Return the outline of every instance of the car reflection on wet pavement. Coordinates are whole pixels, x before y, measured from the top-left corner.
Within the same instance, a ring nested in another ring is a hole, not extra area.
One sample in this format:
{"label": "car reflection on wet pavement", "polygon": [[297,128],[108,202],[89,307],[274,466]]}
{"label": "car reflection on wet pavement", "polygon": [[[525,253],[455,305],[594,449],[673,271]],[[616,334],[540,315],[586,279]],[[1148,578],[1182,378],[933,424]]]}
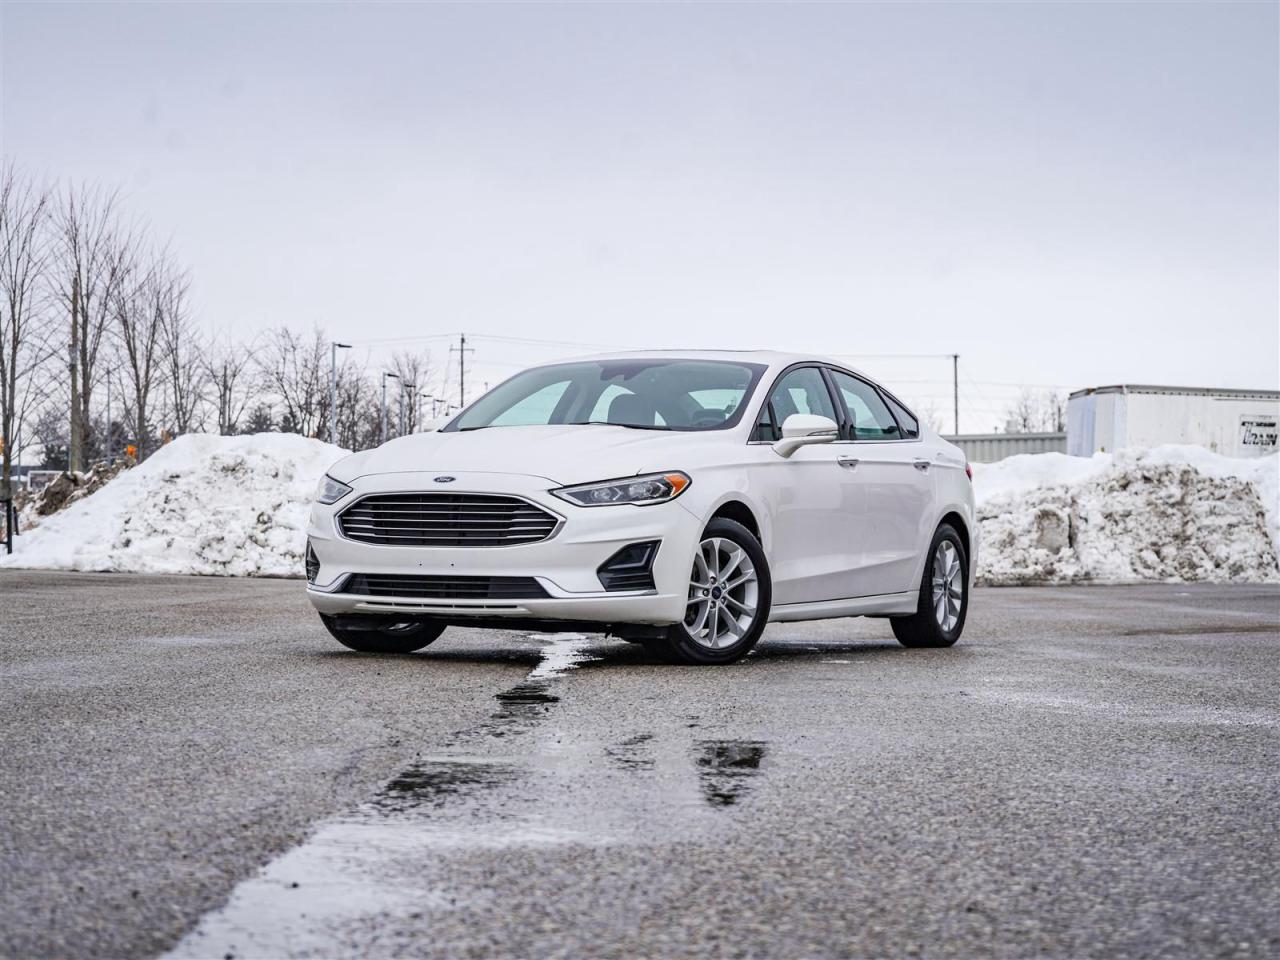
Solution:
{"label": "car reflection on wet pavement", "polygon": [[729,806],[737,803],[749,788],[752,779],[758,772],[767,747],[763,742],[723,740],[719,741],[705,741],[697,744],[695,761],[698,768],[702,792],[708,803],[714,806]]}
{"label": "car reflection on wet pavement", "polygon": [[[472,727],[453,733],[452,752],[417,758],[356,809],[319,826],[308,841],[273,861],[256,876],[240,885],[225,908],[208,915],[169,955],[174,957],[292,955],[326,943],[353,924],[391,916],[432,901],[437,892],[423,885],[425,856],[469,849],[578,844],[593,846],[636,842],[656,824],[683,810],[684,823],[666,823],[667,832],[700,828],[696,810],[720,811],[744,801],[767,753],[766,743],[754,740],[691,740],[699,719],[689,715],[674,728],[683,732],[675,741],[640,732],[614,744],[577,743],[567,751],[559,735],[535,736],[563,701],[558,689],[566,674],[593,658],[585,654],[586,637],[564,634],[546,642],[540,662],[523,681],[493,696],[499,707]],[[615,796],[617,803],[601,808],[601,796]]]}

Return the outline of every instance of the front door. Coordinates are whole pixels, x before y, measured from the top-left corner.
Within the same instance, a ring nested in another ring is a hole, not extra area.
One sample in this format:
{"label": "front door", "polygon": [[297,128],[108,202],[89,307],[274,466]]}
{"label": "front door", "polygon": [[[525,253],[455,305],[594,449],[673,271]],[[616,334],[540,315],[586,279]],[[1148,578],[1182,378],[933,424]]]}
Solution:
{"label": "front door", "polygon": [[753,446],[761,495],[770,505],[773,518],[770,561],[774,605],[843,599],[849,596],[851,574],[858,564],[858,531],[865,513],[865,500],[860,486],[853,482],[852,471],[841,463],[848,453],[839,443],[823,443],[801,447],[788,458],[779,457],[768,444],[780,437],[781,425],[790,414],[805,413],[826,416],[839,424],[840,417],[820,367],[808,366],[790,369],[777,381],[763,410],[754,437],[764,442]]}

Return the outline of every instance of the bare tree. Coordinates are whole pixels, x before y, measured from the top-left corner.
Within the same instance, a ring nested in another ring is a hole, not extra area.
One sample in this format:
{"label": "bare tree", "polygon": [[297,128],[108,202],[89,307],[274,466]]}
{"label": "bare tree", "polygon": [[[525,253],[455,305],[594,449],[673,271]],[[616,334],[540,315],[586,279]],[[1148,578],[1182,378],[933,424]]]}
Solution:
{"label": "bare tree", "polygon": [[[398,376],[399,389],[388,398],[388,421],[398,425],[401,410],[404,416],[403,433],[414,433],[420,426],[420,394],[434,393],[430,386],[433,373],[430,352],[416,353],[401,351],[393,354],[386,370]],[[430,419],[429,408],[424,419]]]}
{"label": "bare tree", "polygon": [[69,433],[69,427],[64,408],[60,405],[48,405],[37,411],[31,419],[28,429],[32,438],[41,450],[41,467],[48,469],[62,469],[67,465]]}
{"label": "bare tree", "polygon": [[20,173],[12,162],[6,162],[0,169],[0,297],[0,400],[0,494],[9,489],[17,437],[34,396],[35,370],[45,355],[45,332],[42,328],[45,272],[49,255],[46,228],[50,205],[48,192]]}
{"label": "bare tree", "polygon": [[943,435],[947,434],[946,426],[947,422],[945,417],[938,409],[934,402],[930,400],[915,404],[914,411],[918,417],[938,434]]}
{"label": "bare tree", "polygon": [[330,441],[351,450],[361,450],[377,444],[380,427],[378,395],[373,383],[363,369],[358,368],[354,363],[349,362],[339,368],[337,380],[337,413],[338,437]]}
{"label": "bare tree", "polygon": [[80,469],[93,391],[98,382],[98,356],[123,287],[130,282],[129,274],[135,260],[135,240],[120,227],[118,212],[118,193],[93,186],[67,187],[55,205],[54,220],[59,243],[54,265],[55,289],[70,321],[71,400],[72,404],[71,469]]}
{"label": "bare tree", "polygon": [[235,345],[228,341],[211,345],[205,354],[203,364],[205,377],[216,403],[218,431],[222,436],[239,433],[241,420],[245,413],[257,400],[257,380],[251,375],[250,364],[254,352],[252,348]]}
{"label": "bare tree", "polygon": [[156,255],[144,271],[137,271],[136,281],[119,290],[113,300],[115,325],[128,391],[125,406],[132,422],[139,461],[144,458],[153,436],[151,397],[162,375],[163,327],[185,288],[185,278],[173,265],[166,251]]}
{"label": "bare tree", "polygon": [[327,338],[318,327],[309,335],[299,334],[282,325],[270,331],[258,362],[264,389],[279,401],[282,409],[280,428],[282,432],[291,432],[314,437],[328,420],[329,398],[329,379]]}
{"label": "bare tree", "polygon": [[1060,393],[1048,391],[1038,394],[1030,389],[1024,389],[1015,402],[1006,409],[1006,432],[1013,433],[1061,432],[1065,430],[1066,410],[1066,397]]}
{"label": "bare tree", "polygon": [[204,406],[207,377],[202,346],[189,314],[188,303],[189,275],[184,271],[172,274],[164,301],[161,335],[164,354],[165,382],[168,399],[167,419],[174,435],[186,434],[202,425],[201,413]]}

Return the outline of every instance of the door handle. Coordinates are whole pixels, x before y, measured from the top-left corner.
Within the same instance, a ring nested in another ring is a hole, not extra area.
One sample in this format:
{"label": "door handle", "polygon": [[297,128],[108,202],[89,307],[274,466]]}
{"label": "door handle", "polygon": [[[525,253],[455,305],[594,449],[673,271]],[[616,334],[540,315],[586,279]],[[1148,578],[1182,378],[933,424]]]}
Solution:
{"label": "door handle", "polygon": [[859,459],[845,456],[841,456],[837,458],[837,464],[841,467],[849,469],[855,469],[859,463]]}
{"label": "door handle", "polygon": [[917,458],[913,462],[914,467],[918,470],[923,471],[928,471],[931,465],[929,460]]}

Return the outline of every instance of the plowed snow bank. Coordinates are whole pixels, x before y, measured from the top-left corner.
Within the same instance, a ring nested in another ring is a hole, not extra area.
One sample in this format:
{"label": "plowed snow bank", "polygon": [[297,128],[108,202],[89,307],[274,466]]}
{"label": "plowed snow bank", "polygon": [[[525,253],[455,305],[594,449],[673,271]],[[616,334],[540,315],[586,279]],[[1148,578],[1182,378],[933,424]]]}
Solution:
{"label": "plowed snow bank", "polygon": [[[1276,558],[1280,527],[1280,456],[1248,461],[1221,457],[1196,447],[1163,447],[1150,451],[1076,458],[1055,454],[1021,456],[974,469],[982,539],[977,577],[987,583],[1064,582],[1087,580],[1205,580],[1258,582],[1280,580]],[[46,518],[15,541],[16,554],[1,565],[59,569],[224,575],[301,576],[308,504],[321,474],[346,451],[295,435],[262,434],[242,437],[184,436],[65,510]]]}
{"label": "plowed snow bank", "polygon": [[1249,460],[1222,457],[1197,447],[1170,446],[1083,459],[1056,454],[1026,455],[974,468],[981,536],[978,580],[987,583],[1063,582],[1091,580],[1142,580],[1266,582],[1280,580],[1276,557],[1280,538],[1280,456]]}
{"label": "plowed snow bank", "polygon": [[15,539],[15,554],[7,559],[0,554],[0,564],[32,568],[243,576],[302,576],[308,504],[322,473],[347,451],[319,441],[288,434],[263,434],[233,437],[188,434],[163,447],[149,459]]}

